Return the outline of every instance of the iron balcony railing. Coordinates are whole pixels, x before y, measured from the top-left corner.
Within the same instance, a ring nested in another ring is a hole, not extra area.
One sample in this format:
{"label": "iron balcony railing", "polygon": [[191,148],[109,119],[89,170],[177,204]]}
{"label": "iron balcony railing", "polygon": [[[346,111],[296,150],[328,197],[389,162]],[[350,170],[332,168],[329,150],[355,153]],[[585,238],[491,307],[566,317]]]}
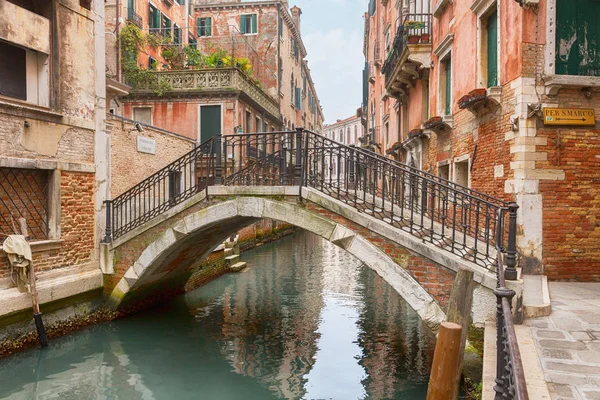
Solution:
{"label": "iron balcony railing", "polygon": [[142,17],[135,12],[132,8],[128,8],[128,21],[129,21],[136,26],[141,29],[143,29],[143,22]]}
{"label": "iron balcony railing", "polygon": [[399,26],[391,48],[383,65],[382,72],[386,77],[386,83],[388,82],[396,66],[408,45],[427,44],[431,44],[431,14],[408,14]]}

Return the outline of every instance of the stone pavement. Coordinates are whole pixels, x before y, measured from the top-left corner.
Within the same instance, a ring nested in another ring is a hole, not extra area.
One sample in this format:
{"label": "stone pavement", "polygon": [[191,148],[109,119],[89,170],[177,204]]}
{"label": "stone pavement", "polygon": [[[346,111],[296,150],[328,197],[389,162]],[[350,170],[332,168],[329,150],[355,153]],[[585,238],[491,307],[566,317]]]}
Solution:
{"label": "stone pavement", "polygon": [[535,342],[538,355],[549,390],[552,399],[600,399],[600,283],[582,283],[550,282],[549,287],[552,309],[552,315],[545,317],[526,319],[525,324],[529,326]]}

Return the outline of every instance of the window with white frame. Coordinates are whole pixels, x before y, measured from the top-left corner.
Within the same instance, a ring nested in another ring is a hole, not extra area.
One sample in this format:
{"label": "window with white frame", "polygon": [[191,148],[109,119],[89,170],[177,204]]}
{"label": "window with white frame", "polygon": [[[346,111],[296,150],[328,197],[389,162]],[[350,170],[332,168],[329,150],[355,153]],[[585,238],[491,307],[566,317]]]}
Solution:
{"label": "window with white frame", "polygon": [[243,34],[255,34],[258,32],[257,23],[257,14],[244,14],[246,15],[241,15],[240,20],[240,32]]}

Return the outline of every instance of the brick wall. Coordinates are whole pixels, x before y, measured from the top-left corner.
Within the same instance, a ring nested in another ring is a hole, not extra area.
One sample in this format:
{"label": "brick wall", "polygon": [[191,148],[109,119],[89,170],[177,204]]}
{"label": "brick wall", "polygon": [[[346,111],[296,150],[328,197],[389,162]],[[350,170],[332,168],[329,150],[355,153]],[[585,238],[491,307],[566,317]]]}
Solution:
{"label": "brick wall", "polygon": [[[94,174],[62,171],[60,181],[60,208],[61,218],[60,227],[61,233],[60,237],[61,243],[56,249],[33,253],[33,262],[37,271],[44,271],[52,269],[83,265],[94,260],[95,236],[94,180]],[[0,252],[0,278],[5,278],[9,276],[10,266],[4,252]]]}
{"label": "brick wall", "polygon": [[[112,116],[107,122],[107,131],[111,137],[111,194],[113,198],[193,149],[195,142],[188,138],[149,127],[144,127],[144,132],[138,132],[132,123],[123,121]],[[137,136],[153,139],[156,144],[156,154],[141,153],[137,149]]]}

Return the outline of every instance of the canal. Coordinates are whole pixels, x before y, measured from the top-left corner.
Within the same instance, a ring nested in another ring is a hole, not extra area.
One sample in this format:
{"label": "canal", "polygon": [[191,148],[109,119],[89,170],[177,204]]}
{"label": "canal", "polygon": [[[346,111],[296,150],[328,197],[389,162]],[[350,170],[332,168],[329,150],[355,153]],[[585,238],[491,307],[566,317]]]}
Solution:
{"label": "canal", "polygon": [[46,352],[34,349],[0,360],[0,399],[208,399],[213,400],[250,399],[425,399],[435,339],[418,316],[388,284],[348,253],[310,233],[299,231],[274,243],[267,244],[242,254],[249,267],[243,273],[226,275],[170,302],[131,317],[95,326],[71,335],[53,340]]}

